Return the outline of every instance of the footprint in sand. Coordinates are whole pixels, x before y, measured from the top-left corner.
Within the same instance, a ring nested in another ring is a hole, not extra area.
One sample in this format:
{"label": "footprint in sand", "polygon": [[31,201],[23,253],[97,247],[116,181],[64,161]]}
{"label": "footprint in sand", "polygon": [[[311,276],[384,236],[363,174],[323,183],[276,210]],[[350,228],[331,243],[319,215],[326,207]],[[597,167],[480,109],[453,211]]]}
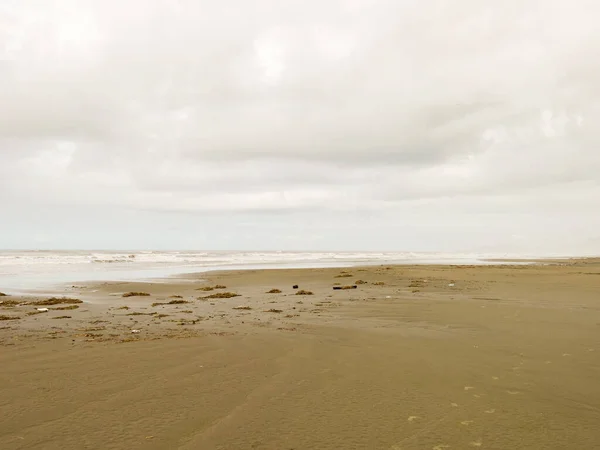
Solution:
{"label": "footprint in sand", "polygon": [[464,389],[466,391],[468,391],[476,388],[473,387],[471,386],[465,386]]}
{"label": "footprint in sand", "polygon": [[410,422],[412,422],[420,418],[417,416],[411,416],[406,419]]}
{"label": "footprint in sand", "polygon": [[494,409],[489,409],[491,410],[486,410],[485,413],[488,414],[492,414],[496,412],[496,410]]}
{"label": "footprint in sand", "polygon": [[460,421],[461,425],[466,426],[467,426],[473,423],[473,421],[471,420],[467,420],[463,421]]}

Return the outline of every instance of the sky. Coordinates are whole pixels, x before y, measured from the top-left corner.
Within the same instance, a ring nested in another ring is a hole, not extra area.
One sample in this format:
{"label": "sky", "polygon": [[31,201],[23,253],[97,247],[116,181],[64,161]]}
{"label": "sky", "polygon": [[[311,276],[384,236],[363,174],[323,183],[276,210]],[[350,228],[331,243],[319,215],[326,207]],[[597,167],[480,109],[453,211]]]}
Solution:
{"label": "sky", "polygon": [[327,250],[513,252],[528,254],[600,254],[600,30],[597,26],[600,4],[593,0],[252,0],[0,0],[0,249],[146,249]]}

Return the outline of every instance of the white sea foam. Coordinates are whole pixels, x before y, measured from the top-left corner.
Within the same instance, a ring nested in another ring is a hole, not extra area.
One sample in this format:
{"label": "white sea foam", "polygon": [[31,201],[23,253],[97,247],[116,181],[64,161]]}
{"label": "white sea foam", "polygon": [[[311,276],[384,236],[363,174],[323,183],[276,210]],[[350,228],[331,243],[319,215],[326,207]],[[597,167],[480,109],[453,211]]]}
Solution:
{"label": "white sea foam", "polygon": [[364,264],[408,263],[413,264],[425,263],[446,264],[486,264],[485,259],[500,258],[528,258],[532,255],[454,253],[396,252],[290,252],[286,251],[270,252],[189,251],[0,251],[0,291],[19,291],[44,287],[57,283],[97,280],[126,280],[143,279],[210,270],[256,268],[315,267],[348,266]]}

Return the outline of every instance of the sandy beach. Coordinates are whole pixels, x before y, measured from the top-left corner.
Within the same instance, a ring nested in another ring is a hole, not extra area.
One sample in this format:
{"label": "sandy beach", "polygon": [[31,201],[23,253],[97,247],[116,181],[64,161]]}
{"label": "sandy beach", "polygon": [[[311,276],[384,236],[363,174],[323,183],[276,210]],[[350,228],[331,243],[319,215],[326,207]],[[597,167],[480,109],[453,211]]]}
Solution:
{"label": "sandy beach", "polygon": [[588,259],[524,265],[516,264],[481,266],[380,266],[333,269],[256,270],[205,273],[147,283],[113,282],[71,285],[51,299],[47,298],[0,296],[0,449],[269,449],[278,450],[337,449],[441,450],[446,449],[591,449],[600,447],[600,260]]}

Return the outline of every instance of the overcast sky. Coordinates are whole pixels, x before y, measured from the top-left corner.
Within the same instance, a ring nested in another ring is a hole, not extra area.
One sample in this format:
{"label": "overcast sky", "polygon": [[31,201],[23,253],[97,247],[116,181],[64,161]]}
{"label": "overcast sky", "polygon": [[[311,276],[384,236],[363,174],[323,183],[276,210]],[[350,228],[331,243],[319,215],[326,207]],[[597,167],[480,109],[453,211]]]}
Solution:
{"label": "overcast sky", "polygon": [[259,249],[478,251],[541,253],[600,253],[600,54],[600,3],[595,0],[219,0],[0,0],[0,248]]}

